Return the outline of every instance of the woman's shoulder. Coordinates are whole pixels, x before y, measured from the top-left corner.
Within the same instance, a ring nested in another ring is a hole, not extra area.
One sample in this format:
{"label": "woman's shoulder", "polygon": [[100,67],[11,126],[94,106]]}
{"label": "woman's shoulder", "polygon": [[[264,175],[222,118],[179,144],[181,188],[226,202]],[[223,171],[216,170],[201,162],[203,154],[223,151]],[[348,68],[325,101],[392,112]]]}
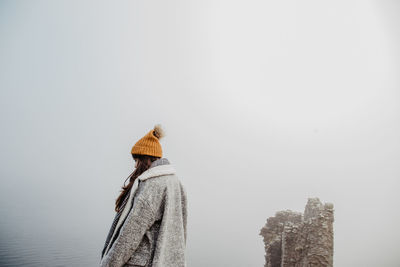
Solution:
{"label": "woman's shoulder", "polygon": [[140,195],[145,198],[148,198],[155,195],[159,197],[161,197],[165,195],[165,193],[183,186],[180,180],[176,174],[165,174],[167,175],[157,176],[159,177],[154,177],[141,181],[140,186]]}
{"label": "woman's shoulder", "polygon": [[176,184],[180,183],[179,179],[176,174],[165,174],[165,175],[154,177],[141,181],[141,187],[142,185],[144,189],[150,189],[157,190],[164,189],[175,184]]}

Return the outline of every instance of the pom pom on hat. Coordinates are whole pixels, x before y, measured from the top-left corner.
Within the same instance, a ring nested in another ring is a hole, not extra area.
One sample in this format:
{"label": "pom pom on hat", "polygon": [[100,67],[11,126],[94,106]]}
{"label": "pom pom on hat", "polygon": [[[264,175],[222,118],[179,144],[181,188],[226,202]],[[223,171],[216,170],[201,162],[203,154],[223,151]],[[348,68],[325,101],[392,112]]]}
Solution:
{"label": "pom pom on hat", "polygon": [[159,139],[160,139],[165,136],[165,132],[162,127],[161,124],[157,124],[156,126],[155,124],[153,131],[154,129],[154,135]]}

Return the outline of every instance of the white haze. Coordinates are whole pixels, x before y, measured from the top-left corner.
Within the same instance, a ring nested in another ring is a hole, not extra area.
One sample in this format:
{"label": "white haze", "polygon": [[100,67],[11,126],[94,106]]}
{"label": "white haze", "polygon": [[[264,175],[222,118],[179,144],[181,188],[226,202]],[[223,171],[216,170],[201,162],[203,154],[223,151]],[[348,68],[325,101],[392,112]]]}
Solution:
{"label": "white haze", "polygon": [[[264,245],[259,232],[267,218],[284,209],[303,211],[308,197],[319,197],[322,202],[333,202],[335,210],[334,266],[400,266],[398,243],[400,239],[399,191],[400,159],[400,53],[400,4],[396,1],[201,1],[0,1],[0,81],[1,163],[0,183],[1,238],[13,238],[13,234],[31,236],[28,248],[41,240],[56,249],[72,244],[75,250],[64,250],[58,257],[80,257],[93,265],[97,263],[114,214],[113,205],[122,184],[135,165],[129,153],[132,145],[157,123],[162,123],[167,134],[162,143],[164,154],[174,165],[189,194],[187,260],[189,267],[264,266]],[[79,248],[92,253],[75,254]]]}

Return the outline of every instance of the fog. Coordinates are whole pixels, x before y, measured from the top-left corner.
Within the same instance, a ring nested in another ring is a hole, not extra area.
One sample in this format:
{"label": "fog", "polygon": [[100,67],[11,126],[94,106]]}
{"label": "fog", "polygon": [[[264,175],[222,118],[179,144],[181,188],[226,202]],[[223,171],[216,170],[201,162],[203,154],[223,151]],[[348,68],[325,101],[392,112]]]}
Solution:
{"label": "fog", "polygon": [[101,251],[114,215],[114,202],[125,179],[133,171],[134,163],[130,154],[131,147],[157,123],[163,124],[166,135],[161,141],[164,155],[173,165],[188,194],[188,220],[187,261],[189,267],[211,266],[263,266],[265,252],[260,230],[267,218],[282,210],[303,211],[308,197],[319,197],[321,201],[335,204],[334,266],[399,266],[400,217],[398,213],[400,164],[400,49],[400,4],[396,1],[203,1],[0,1],[0,120],[1,124],[0,143],[0,247],[1,265],[20,262],[33,266],[92,266],[98,264]]}

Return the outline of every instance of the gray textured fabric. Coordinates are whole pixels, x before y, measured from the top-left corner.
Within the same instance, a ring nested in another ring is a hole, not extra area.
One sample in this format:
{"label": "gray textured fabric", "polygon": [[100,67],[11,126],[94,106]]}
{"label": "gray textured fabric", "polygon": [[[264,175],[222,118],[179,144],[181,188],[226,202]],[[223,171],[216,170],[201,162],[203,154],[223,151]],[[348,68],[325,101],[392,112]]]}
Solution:
{"label": "gray textured fabric", "polygon": [[160,158],[152,162],[152,165],[151,163],[150,168],[161,165],[170,164],[169,160],[166,158]]}
{"label": "gray textured fabric", "polygon": [[[132,202],[137,189],[138,188],[142,178],[150,175],[143,174],[140,178],[135,179],[135,181],[125,198],[121,206],[120,211],[116,215],[110,228],[103,250],[101,254],[101,259],[105,255],[113,244],[119,234],[120,229],[128,214],[132,207]],[[149,168],[149,169],[157,166],[162,165],[169,164],[169,161],[165,158],[160,158],[154,161],[153,161]],[[153,170],[147,170],[145,171],[147,174]]]}
{"label": "gray textured fabric", "polygon": [[134,198],[133,206],[120,229],[118,236],[110,249],[100,262],[100,266],[123,266],[166,267],[186,267],[186,261],[185,254],[187,230],[187,197],[185,189],[172,166],[166,158],[160,158],[152,163],[151,167],[144,173],[138,177],[141,181]]}

